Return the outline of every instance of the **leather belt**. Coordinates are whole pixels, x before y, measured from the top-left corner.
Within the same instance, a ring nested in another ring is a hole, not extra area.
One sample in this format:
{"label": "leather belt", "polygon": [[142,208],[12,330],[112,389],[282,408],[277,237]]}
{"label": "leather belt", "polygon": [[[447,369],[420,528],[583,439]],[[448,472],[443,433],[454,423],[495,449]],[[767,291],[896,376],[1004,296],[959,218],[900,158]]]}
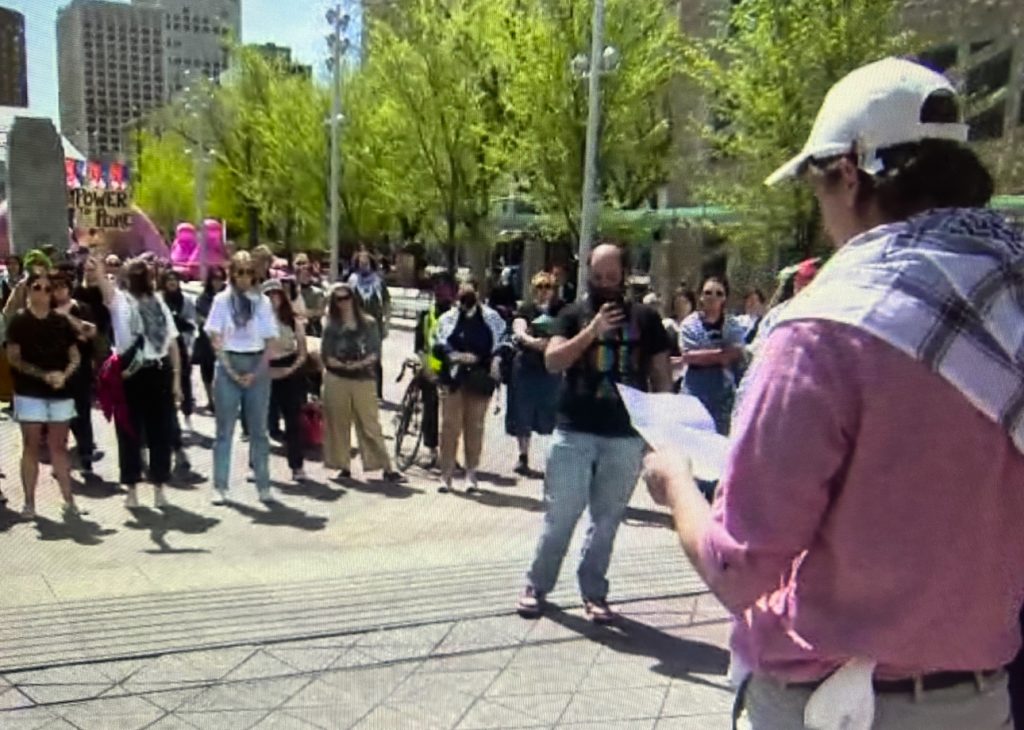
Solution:
{"label": "leather belt", "polygon": [[[876,679],[872,682],[875,694],[912,694],[947,689],[968,683],[975,683],[982,679],[987,679],[996,675],[998,670],[977,672],[965,671],[948,671],[926,674],[919,677],[896,680],[882,680]],[[787,686],[811,689],[817,689],[828,677],[815,682],[787,684]]]}

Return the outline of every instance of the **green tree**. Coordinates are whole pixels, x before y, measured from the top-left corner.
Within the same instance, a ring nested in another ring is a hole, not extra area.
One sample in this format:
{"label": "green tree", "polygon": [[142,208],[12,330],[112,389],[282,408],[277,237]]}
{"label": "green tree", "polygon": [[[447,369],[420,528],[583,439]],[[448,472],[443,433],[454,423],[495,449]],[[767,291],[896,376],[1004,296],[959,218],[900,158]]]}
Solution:
{"label": "green tree", "polygon": [[[382,183],[383,198],[396,216],[421,217],[428,227],[435,219],[441,222],[440,236],[453,255],[460,233],[475,244],[483,239],[493,192],[507,166],[505,127],[502,117],[501,76],[491,49],[497,29],[504,21],[502,0],[447,0],[441,4],[427,0],[414,0],[408,3],[399,23],[377,22],[369,27],[368,55],[363,65],[364,103],[349,110],[352,131],[346,138],[346,146],[360,139],[363,168],[357,168],[349,157],[348,178],[366,172],[369,155],[378,153],[376,178]],[[366,139],[370,126],[379,137],[375,144]]]}
{"label": "green tree", "polygon": [[898,0],[741,0],[723,20],[720,36],[710,40],[695,40],[687,52],[687,74],[699,83],[710,107],[710,118],[700,119],[700,131],[707,145],[707,157],[691,167],[707,171],[696,187],[704,198],[738,211],[741,222],[729,231],[730,241],[746,259],[777,264],[779,258],[810,256],[820,244],[818,212],[809,193],[801,186],[764,187],[763,181],[772,170],[801,149],[827,89],[850,71],[866,63],[889,55],[906,53],[914,48],[910,36],[895,32]]}
{"label": "green tree", "polygon": [[[572,237],[578,237],[588,107],[587,82],[574,74],[570,59],[589,50],[592,0],[545,0],[508,13],[512,19],[504,50],[508,73],[507,96],[515,145],[514,164],[534,202],[547,214],[558,217]],[[600,176],[604,200],[615,207],[636,208],[648,201],[667,180],[674,121],[667,100],[670,85],[682,67],[683,41],[676,16],[663,0],[607,0],[605,42],[619,52],[619,66],[602,78]]]}
{"label": "green tree", "polygon": [[187,144],[178,134],[170,133],[158,136],[148,132],[143,132],[139,141],[141,157],[136,166],[141,172],[140,180],[134,188],[135,203],[164,231],[173,230],[179,222],[193,219],[195,211],[194,167],[190,155],[186,152]]}

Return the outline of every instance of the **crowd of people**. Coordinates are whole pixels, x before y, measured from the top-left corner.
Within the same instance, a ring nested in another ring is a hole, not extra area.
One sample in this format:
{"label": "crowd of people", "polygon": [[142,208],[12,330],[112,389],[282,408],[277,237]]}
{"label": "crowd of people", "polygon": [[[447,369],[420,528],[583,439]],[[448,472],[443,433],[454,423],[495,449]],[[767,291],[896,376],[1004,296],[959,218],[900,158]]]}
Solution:
{"label": "crowd of people", "polygon": [[[957,92],[943,76],[906,60],[888,59],[848,75],[826,97],[805,148],[766,182],[797,178],[812,188],[836,251],[827,263],[811,258],[783,271],[773,298],[751,289],[734,315],[726,277],[707,276],[696,291],[680,285],[664,309],[653,294],[638,302],[628,293],[626,250],[604,243],[590,252],[588,290],[577,298],[562,269],[536,274],[521,305],[503,279],[487,299],[474,281],[435,276],[432,301],[417,323],[414,349],[422,361],[423,439],[443,493],[452,493],[461,442],[466,492],[477,492],[486,418],[499,383],[507,382],[505,431],[516,440],[515,472],[530,475],[530,442],[536,433],[553,437],[543,476],[546,515],[515,609],[526,618],[544,613],[578,521],[587,510],[591,519],[576,577],[586,613],[596,624],[614,622],[607,575],[617,531],[642,474],[655,501],[669,509],[685,555],[734,618],[733,667],[737,686],[736,727],[769,730],[806,726],[865,728],[1009,728],[1008,665],[1022,644],[1018,617],[1024,598],[1024,538],[1018,524],[1024,505],[1024,276],[1024,238],[988,206],[993,179],[969,147]],[[268,250],[235,253],[227,270],[214,266],[196,303],[183,294],[177,278],[154,260],[54,262],[38,251],[10,262],[3,287],[5,352],[13,373],[14,413],[22,432],[23,517],[33,518],[40,462],[49,458],[70,518],[78,513],[70,481],[69,430],[84,473],[99,459],[89,419],[94,396],[116,424],[120,479],[134,508],[142,481],[152,483],[159,508],[192,413],[191,367],[198,363],[209,410],[216,416],[213,483],[215,504],[228,502],[235,423],[241,419],[249,442],[250,465],[260,500],[273,502],[268,469],[269,438],[283,418],[288,461],[296,482],[304,480],[300,411],[311,392],[321,395],[325,425],[324,465],[351,479],[353,427],[364,473],[379,471],[387,482],[405,479],[393,467],[381,427],[382,349],[390,328],[390,295],[370,253],[361,251],[347,280],[322,288],[306,256],[297,257],[289,278],[271,277]],[[690,394],[704,404],[718,432],[733,437],[727,466],[718,485],[697,483],[684,458],[650,450],[633,427],[617,388]]]}

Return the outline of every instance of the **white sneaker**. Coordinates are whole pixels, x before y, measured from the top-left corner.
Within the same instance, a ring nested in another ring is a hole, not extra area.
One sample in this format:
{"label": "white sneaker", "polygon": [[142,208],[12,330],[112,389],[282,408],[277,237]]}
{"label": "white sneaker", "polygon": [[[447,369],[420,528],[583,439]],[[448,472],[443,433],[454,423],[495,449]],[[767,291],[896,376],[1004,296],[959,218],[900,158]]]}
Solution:
{"label": "white sneaker", "polygon": [[35,508],[27,505],[23,507],[20,513],[20,517],[25,520],[34,520],[36,516]]}
{"label": "white sneaker", "polygon": [[468,471],[466,477],[467,493],[474,493],[479,492],[479,487],[477,475],[475,471]]}
{"label": "white sneaker", "polygon": [[135,509],[139,508],[139,501],[136,487],[130,487],[126,498],[125,505],[126,509]]}
{"label": "white sneaker", "polygon": [[154,504],[157,509],[162,509],[170,506],[165,494],[164,488],[162,487],[155,488]]}
{"label": "white sneaker", "polygon": [[214,488],[211,503],[215,506],[226,506],[229,502],[228,492],[215,489]]}
{"label": "white sneaker", "polygon": [[292,478],[294,482],[299,483],[303,483],[307,481],[307,476],[302,469],[292,471]]}

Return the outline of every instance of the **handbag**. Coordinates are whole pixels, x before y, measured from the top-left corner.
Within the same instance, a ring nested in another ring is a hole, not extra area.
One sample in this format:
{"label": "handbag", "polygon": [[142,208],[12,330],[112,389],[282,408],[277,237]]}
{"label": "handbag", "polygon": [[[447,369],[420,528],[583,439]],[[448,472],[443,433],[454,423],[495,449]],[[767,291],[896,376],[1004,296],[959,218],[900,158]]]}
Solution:
{"label": "handbag", "polygon": [[303,404],[300,414],[301,424],[301,431],[304,445],[308,448],[318,448],[323,445],[324,421],[321,403],[316,400]]}

